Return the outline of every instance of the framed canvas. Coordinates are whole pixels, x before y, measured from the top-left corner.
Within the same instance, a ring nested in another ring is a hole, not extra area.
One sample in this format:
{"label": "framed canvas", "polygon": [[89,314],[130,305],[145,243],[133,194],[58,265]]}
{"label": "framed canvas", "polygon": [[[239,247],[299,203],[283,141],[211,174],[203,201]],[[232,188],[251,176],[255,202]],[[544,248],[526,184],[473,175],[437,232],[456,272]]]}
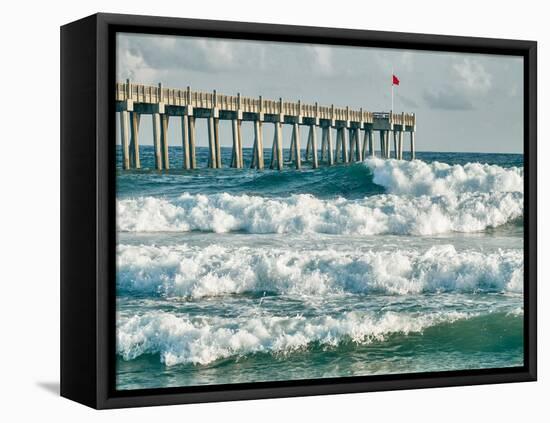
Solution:
{"label": "framed canvas", "polygon": [[536,381],[536,42],[107,14],[97,14],[61,27],[61,395],[95,408],[107,408],[511,382]]}

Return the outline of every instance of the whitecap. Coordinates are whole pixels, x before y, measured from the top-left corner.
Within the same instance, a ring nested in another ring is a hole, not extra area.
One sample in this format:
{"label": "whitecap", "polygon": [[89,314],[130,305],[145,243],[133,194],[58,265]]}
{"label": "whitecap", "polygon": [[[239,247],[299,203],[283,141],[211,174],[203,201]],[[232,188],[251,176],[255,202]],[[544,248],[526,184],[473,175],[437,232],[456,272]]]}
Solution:
{"label": "whitecap", "polygon": [[350,249],[298,250],[264,247],[234,247],[216,244],[205,247],[184,245],[171,246],[123,245],[117,246],[117,287],[120,291],[195,298],[233,294],[272,292],[279,294],[300,295],[324,295],[328,293],[380,293],[396,295],[415,294],[429,292],[502,292],[521,293],[523,289],[523,250],[511,249],[488,252],[477,250],[457,251],[453,245],[434,246],[428,249],[362,250]]}

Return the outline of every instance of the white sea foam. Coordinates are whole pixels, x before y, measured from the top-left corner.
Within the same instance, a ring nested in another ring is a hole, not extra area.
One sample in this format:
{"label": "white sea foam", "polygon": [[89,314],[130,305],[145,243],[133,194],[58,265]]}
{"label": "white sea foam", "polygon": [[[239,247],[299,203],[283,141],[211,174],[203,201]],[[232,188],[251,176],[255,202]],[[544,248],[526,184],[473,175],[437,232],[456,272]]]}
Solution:
{"label": "white sea foam", "polygon": [[452,312],[418,315],[390,312],[379,315],[355,312],[344,313],[341,317],[336,318],[328,316],[306,318],[300,315],[292,317],[264,316],[242,319],[232,319],[213,316],[191,319],[187,316],[180,316],[155,310],[138,316],[125,317],[119,316],[117,331],[117,352],[126,360],[134,359],[144,354],[159,354],[163,363],[169,366],[184,363],[207,364],[219,359],[256,353],[286,354],[306,348],[314,342],[327,347],[334,346],[345,340],[358,344],[366,344],[377,340],[382,341],[390,334],[405,334],[422,332],[427,327],[470,317],[465,313]]}
{"label": "white sea foam", "polygon": [[117,230],[131,232],[145,232],[168,231],[176,232],[199,231],[222,233],[238,231],[253,233],[311,233],[368,235],[381,234],[399,234],[426,235],[450,232],[472,232],[499,226],[523,216],[523,194],[518,192],[495,192],[491,193],[462,193],[455,196],[431,196],[411,197],[392,195],[380,195],[358,200],[349,200],[341,198],[326,200],[303,194],[274,199],[256,196],[242,195],[235,196],[227,193],[207,195],[192,195],[187,193],[174,200],[150,197],[119,200],[117,204]]}
{"label": "white sea foam", "polygon": [[117,255],[117,288],[122,291],[192,298],[265,291],[293,295],[324,295],[330,293],[363,293],[414,294],[426,292],[475,292],[480,291],[521,293],[523,289],[523,252],[518,249],[502,250],[490,253],[477,250],[458,251],[451,245],[436,246],[423,250],[370,250],[360,251],[351,249],[301,250],[261,247],[232,247],[214,244],[204,248],[185,245],[169,246],[147,246],[119,245]]}
{"label": "white sea foam", "polygon": [[234,195],[227,193],[205,195],[184,193],[177,198],[137,197],[117,201],[117,225],[119,231],[136,232],[170,231],[174,232],[201,231],[221,233],[239,231],[251,233],[312,233],[369,235],[380,234],[427,235],[451,232],[473,232],[500,226],[523,216],[523,169],[471,163],[464,166],[439,163],[428,164],[418,160],[410,162],[390,160],[369,159],[364,162],[373,171],[375,183],[383,186],[388,193],[355,200],[341,198],[320,199],[308,194],[302,194],[281,198],[269,198],[251,195]]}
{"label": "white sea foam", "polygon": [[475,163],[470,163],[463,165],[451,165],[438,162],[428,163],[418,160],[411,161],[374,159],[365,159],[365,165],[369,167],[374,175],[373,181],[377,184],[383,186],[388,193],[403,195],[424,196],[454,196],[464,193],[479,193],[512,192],[523,193],[523,168],[518,167],[504,168],[494,165]]}

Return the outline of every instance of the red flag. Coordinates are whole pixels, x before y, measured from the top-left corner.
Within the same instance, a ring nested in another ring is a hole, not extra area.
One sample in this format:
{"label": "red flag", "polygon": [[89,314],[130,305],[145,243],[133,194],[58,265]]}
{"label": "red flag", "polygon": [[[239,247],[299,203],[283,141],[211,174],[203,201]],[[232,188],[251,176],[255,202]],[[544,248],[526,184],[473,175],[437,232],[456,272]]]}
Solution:
{"label": "red flag", "polygon": [[396,75],[392,75],[392,85],[399,85],[400,82],[397,76]]}

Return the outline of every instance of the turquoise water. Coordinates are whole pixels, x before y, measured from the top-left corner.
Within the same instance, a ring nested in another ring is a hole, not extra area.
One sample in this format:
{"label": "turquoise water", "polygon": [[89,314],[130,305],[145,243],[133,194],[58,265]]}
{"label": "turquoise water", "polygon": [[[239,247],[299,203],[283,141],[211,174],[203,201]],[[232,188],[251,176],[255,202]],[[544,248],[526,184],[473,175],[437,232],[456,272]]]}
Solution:
{"label": "turquoise water", "polygon": [[[120,171],[120,148],[117,166],[117,389],[132,389],[382,374],[522,366],[523,360],[523,155],[459,153],[418,153],[416,162],[372,159],[359,163],[310,170],[306,162],[302,171],[293,170],[289,163],[283,171],[240,169],[206,170],[207,149],[198,148],[200,170],[181,170],[181,148],[170,147],[171,171],[155,172],[152,147],[141,148],[142,170]],[[230,162],[230,149],[222,149],[224,164]],[[250,163],[251,150],[245,150],[245,163]],[[263,152],[269,164],[270,150]]]}

